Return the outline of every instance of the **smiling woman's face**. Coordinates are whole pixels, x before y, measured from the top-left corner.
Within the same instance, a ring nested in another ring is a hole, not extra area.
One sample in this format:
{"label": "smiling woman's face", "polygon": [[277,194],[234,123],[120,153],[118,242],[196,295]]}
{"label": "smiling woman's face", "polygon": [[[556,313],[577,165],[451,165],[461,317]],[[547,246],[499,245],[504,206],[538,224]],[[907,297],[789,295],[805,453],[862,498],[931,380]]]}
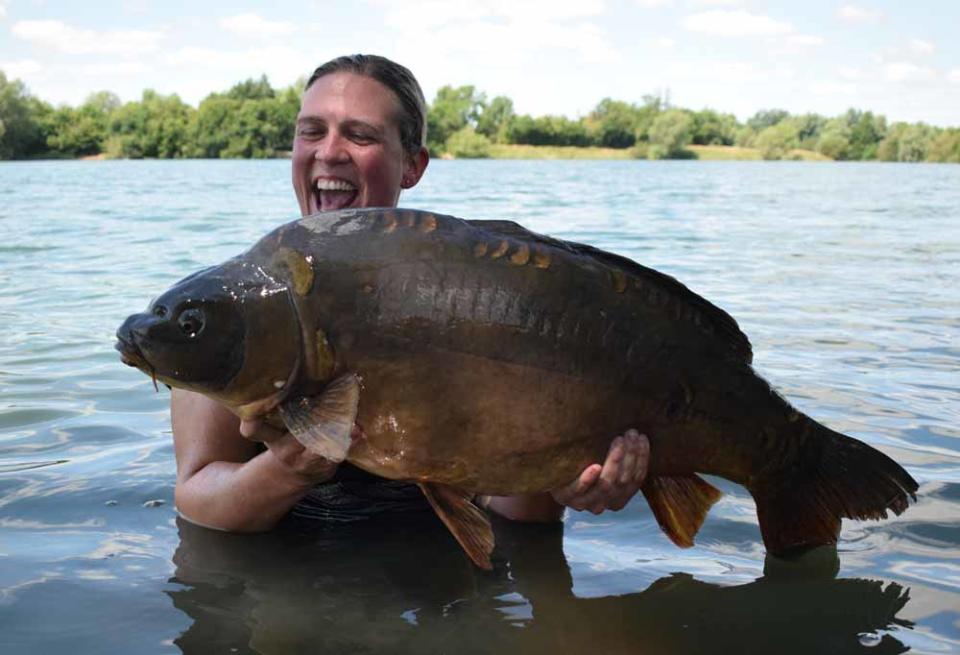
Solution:
{"label": "smiling woman's face", "polygon": [[410,156],[402,147],[398,122],[401,110],[400,103],[392,91],[374,79],[351,73],[341,72],[320,77],[305,91],[297,121],[292,158],[292,180],[302,215],[351,207],[383,207],[396,206],[401,189],[413,186],[419,179],[426,165],[425,157]]}

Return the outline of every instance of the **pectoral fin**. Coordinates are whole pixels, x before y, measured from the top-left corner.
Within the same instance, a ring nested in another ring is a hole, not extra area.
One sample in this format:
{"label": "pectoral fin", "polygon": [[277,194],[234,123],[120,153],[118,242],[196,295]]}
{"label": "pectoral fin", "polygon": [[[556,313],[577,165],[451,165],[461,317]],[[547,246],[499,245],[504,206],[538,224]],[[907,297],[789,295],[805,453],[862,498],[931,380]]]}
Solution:
{"label": "pectoral fin", "polygon": [[695,474],[685,476],[654,476],[649,478],[641,489],[660,527],[676,545],[685,548],[693,546],[694,539],[712,505],[722,496],[722,492]]}
{"label": "pectoral fin", "polygon": [[485,513],[471,502],[472,494],[449,486],[431,483],[420,483],[419,485],[425,496],[440,518],[476,565],[486,570],[492,570],[492,565],[489,557],[494,547],[494,538],[490,522]]}
{"label": "pectoral fin", "polygon": [[286,427],[305,448],[334,462],[340,462],[345,459],[351,443],[351,434],[357,415],[360,390],[359,380],[355,374],[349,373],[337,378],[325,387],[321,394],[313,397],[301,396],[292,398],[280,405],[279,410]]}

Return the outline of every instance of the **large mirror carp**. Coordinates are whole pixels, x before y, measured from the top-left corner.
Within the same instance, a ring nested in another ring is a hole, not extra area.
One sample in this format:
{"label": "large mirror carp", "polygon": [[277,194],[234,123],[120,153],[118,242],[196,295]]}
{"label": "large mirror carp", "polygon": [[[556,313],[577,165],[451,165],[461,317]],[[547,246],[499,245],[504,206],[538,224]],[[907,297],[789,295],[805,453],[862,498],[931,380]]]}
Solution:
{"label": "large mirror carp", "polygon": [[904,511],[919,486],[911,476],[889,457],[860,441],[831,430],[795,409],[751,369],[751,344],[728,314],[664,274],[600,249],[538,235],[508,221],[470,221],[413,210],[367,209],[318,214],[279,227],[239,256],[185,278],[119,327],[117,347],[125,361],[168,385],[206,394],[244,418],[278,416],[304,446],[335,461],[345,460],[375,475],[418,483],[433,507],[475,563],[487,568],[494,541],[487,516],[470,501],[477,494],[504,495],[543,492],[573,480],[587,465],[604,459],[612,437],[633,426],[650,436],[650,475],[641,489],[662,529],[678,545],[688,547],[720,492],[697,474],[714,474],[745,486],[754,498],[764,545],[774,555],[837,541],[842,518],[876,519]]}

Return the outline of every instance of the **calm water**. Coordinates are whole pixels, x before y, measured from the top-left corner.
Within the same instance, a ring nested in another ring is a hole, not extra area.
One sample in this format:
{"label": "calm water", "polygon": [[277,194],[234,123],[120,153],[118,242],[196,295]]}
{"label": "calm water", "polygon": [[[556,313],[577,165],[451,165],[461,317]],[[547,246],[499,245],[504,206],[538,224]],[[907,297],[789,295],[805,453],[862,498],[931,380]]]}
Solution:
{"label": "calm water", "polygon": [[727,496],[713,509],[693,550],[677,550],[661,534],[642,500],[600,518],[571,512],[562,526],[496,525],[498,550],[493,573],[474,570],[433,517],[302,532],[287,530],[256,536],[227,535],[178,522],[172,500],[175,471],[165,389],[158,394],[145,376],[120,364],[112,345],[116,325],[179,277],[242,251],[276,224],[296,217],[287,162],[155,162],[0,163],[0,606],[0,653],[229,653],[362,652],[409,653],[744,652],[960,652],[960,166],[685,162],[433,162],[425,179],[401,204],[474,218],[510,218],[538,231],[599,245],[670,273],[732,313],[753,341],[757,369],[808,414],[876,446],[903,464],[921,484],[919,502],[901,517],[880,523],[845,523],[841,543],[791,564],[764,558],[751,499],[742,488],[720,481]]}

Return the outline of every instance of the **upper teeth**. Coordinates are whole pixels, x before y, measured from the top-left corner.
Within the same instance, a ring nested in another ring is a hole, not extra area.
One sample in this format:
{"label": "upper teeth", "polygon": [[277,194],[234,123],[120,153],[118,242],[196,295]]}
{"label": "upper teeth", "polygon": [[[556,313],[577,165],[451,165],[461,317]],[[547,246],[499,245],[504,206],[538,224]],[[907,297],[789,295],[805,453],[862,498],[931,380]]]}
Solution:
{"label": "upper teeth", "polygon": [[349,182],[343,180],[329,179],[317,179],[316,186],[317,190],[324,191],[350,191],[355,190],[355,186]]}

